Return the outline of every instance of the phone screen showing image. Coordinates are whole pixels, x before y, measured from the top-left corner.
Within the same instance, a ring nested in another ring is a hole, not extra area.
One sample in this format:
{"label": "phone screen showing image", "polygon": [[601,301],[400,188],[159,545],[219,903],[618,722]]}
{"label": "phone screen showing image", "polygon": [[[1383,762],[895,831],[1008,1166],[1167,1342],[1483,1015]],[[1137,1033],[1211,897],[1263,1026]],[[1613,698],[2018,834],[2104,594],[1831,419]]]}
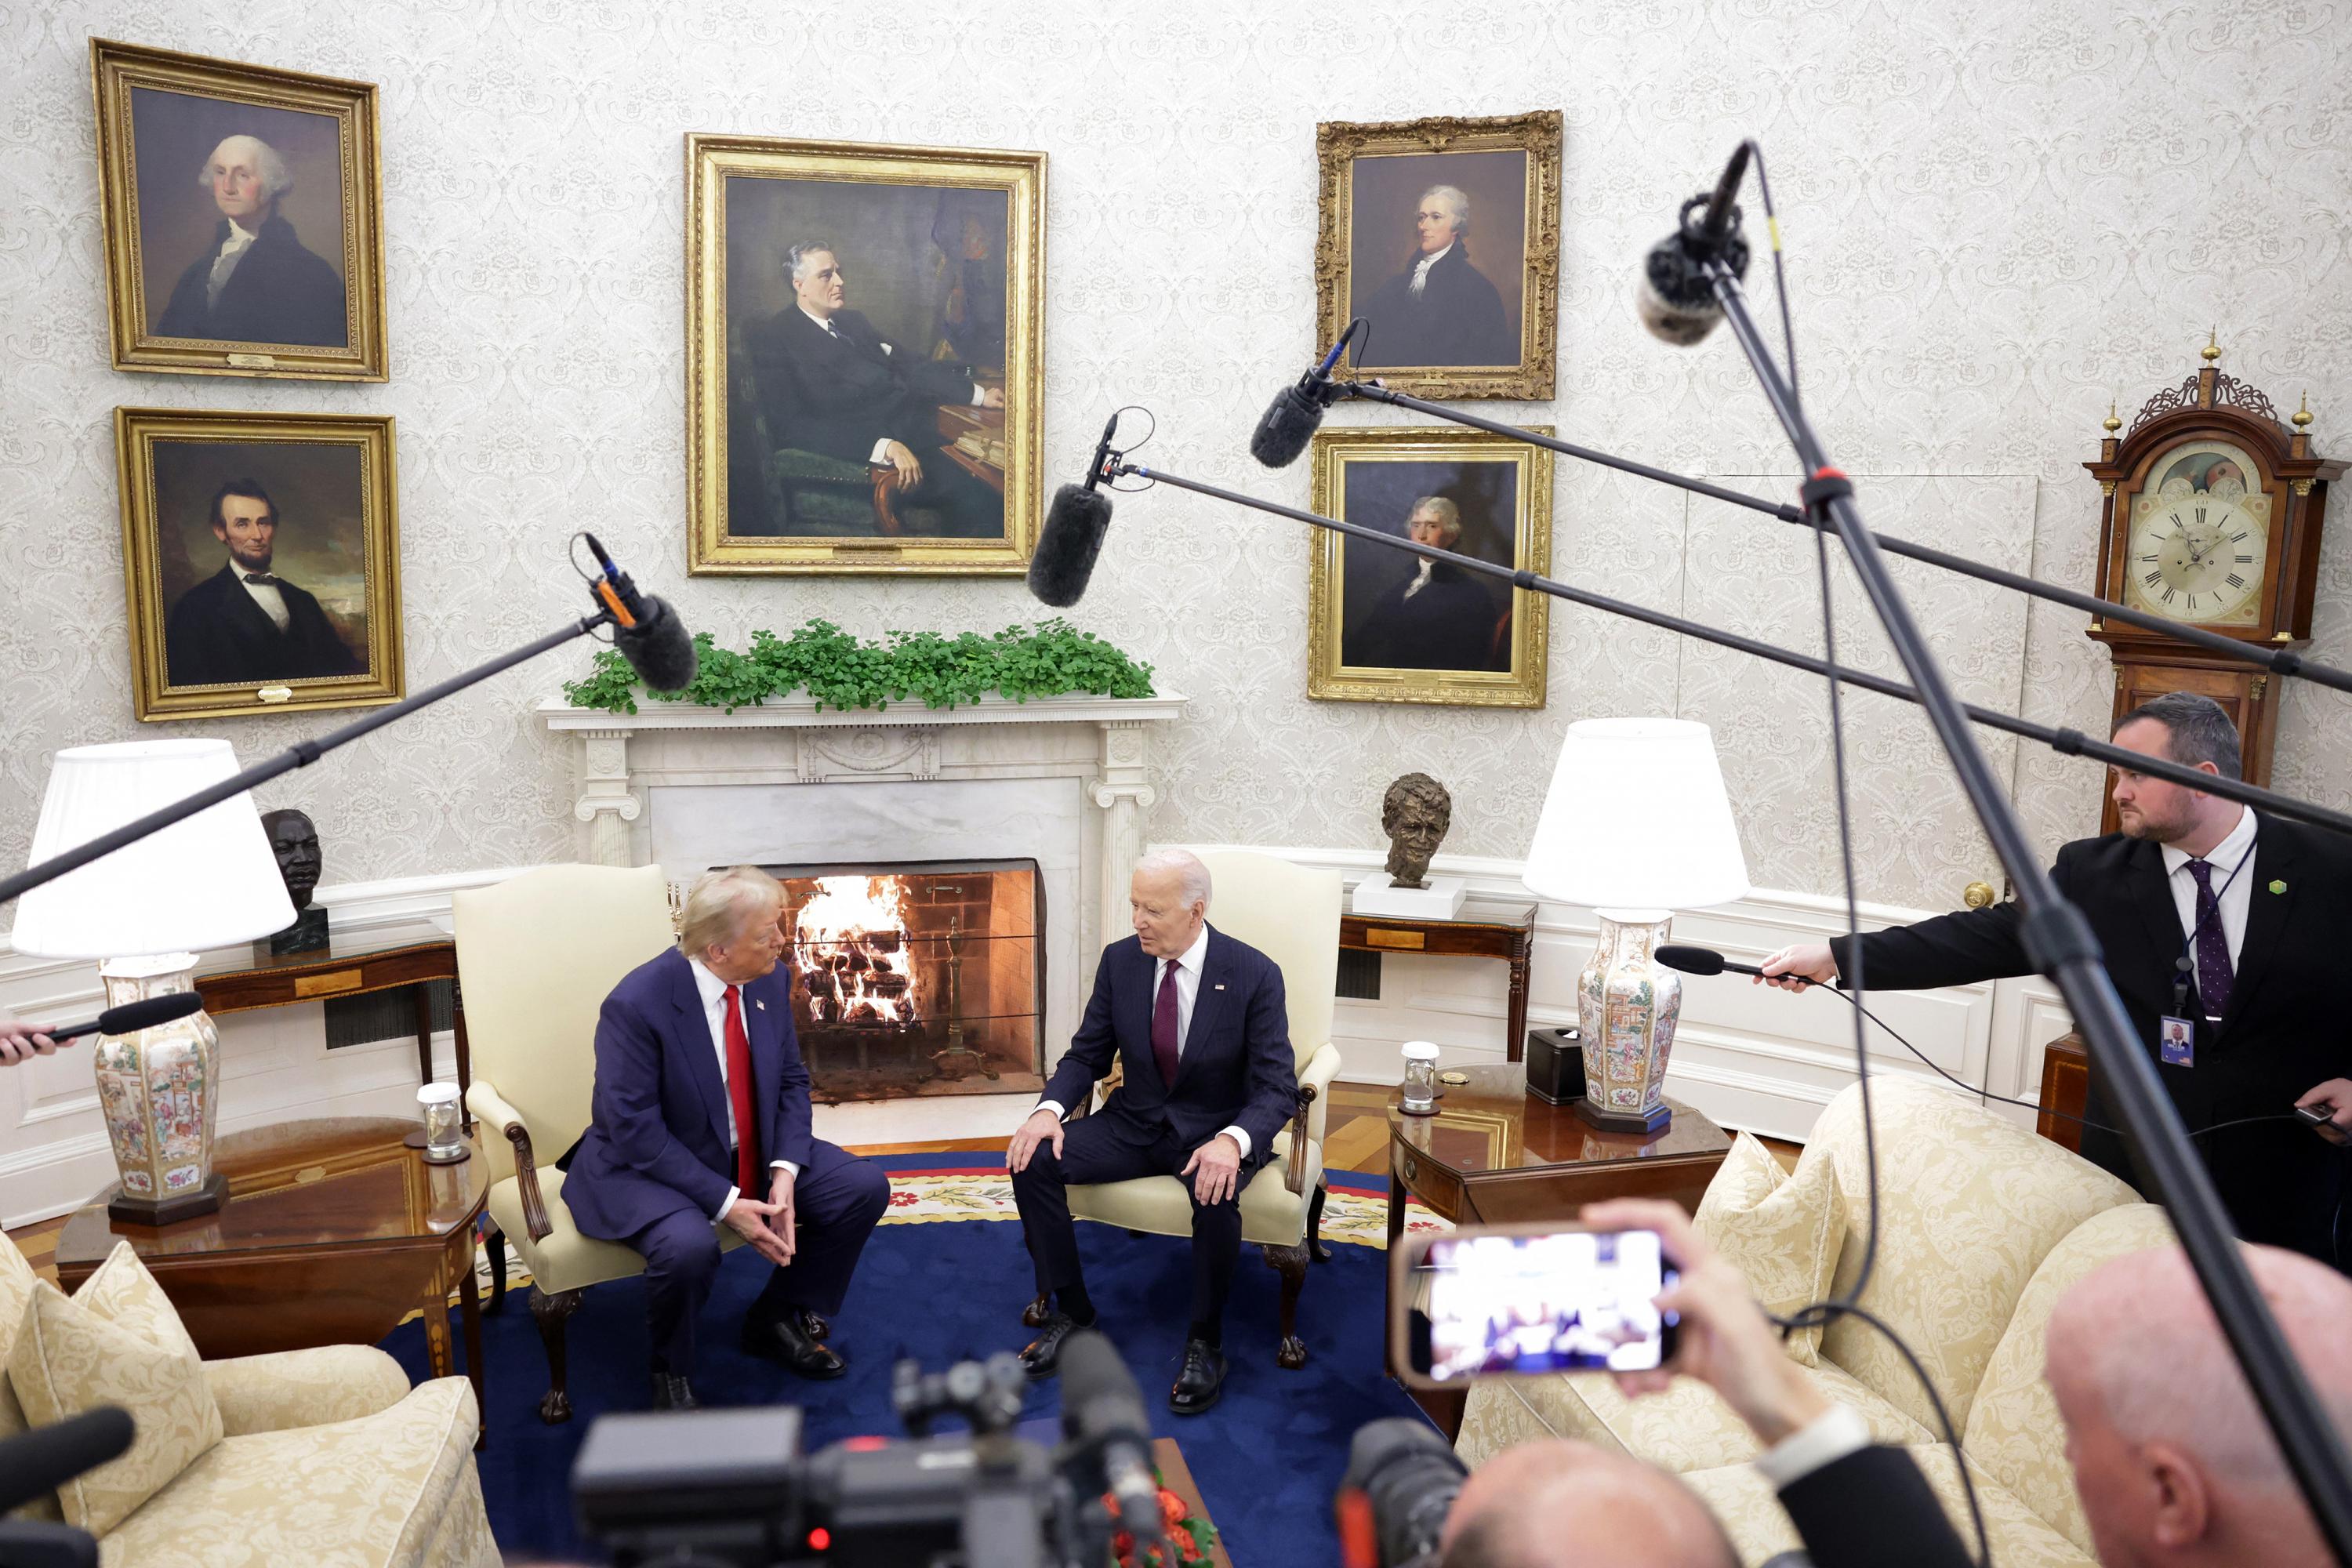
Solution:
{"label": "phone screen showing image", "polygon": [[1655,1231],[1568,1232],[1539,1235],[1478,1235],[1432,1239],[1421,1268],[1426,1307],[1417,1312],[1409,1342],[1412,1370],[1436,1383],[1483,1375],[1601,1370],[1635,1371],[1658,1367],[1673,1354],[1675,1316],[1659,1310],[1654,1300],[1678,1276],[1665,1262]]}

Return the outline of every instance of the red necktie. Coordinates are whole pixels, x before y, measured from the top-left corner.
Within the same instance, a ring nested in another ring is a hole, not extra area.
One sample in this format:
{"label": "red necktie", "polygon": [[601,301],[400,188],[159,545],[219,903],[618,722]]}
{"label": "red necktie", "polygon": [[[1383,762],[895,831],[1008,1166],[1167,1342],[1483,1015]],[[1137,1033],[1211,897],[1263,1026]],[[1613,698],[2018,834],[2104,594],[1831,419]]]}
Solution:
{"label": "red necktie", "polygon": [[730,984],[725,990],[725,1029],[728,1088],[735,1127],[738,1154],[736,1184],[742,1194],[764,1202],[766,1189],[758,1179],[760,1165],[752,1097],[752,1074],[748,1037],[741,1014],[738,986]]}
{"label": "red necktie", "polygon": [[1178,1074],[1180,999],[1177,982],[1178,963],[1168,961],[1156,1002],[1151,1030],[1153,1054],[1164,1085],[1171,1089]]}

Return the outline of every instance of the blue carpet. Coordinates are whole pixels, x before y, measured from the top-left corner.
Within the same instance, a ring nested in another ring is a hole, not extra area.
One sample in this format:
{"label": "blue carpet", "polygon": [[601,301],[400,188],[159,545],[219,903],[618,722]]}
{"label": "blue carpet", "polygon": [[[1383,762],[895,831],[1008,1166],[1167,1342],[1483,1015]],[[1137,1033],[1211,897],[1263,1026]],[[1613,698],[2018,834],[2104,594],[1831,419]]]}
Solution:
{"label": "blue carpet", "polygon": [[[1190,1276],[1188,1243],[1087,1224],[1078,1227],[1091,1291],[1104,1322],[1143,1388],[1158,1435],[1175,1437],[1236,1568],[1337,1562],[1331,1504],[1352,1432],[1367,1420],[1416,1412],[1405,1392],[1381,1373],[1384,1254],[1368,1246],[1339,1245],[1334,1261],[1312,1268],[1299,1310],[1310,1360],[1297,1373],[1276,1367],[1278,1277],[1245,1247],[1224,1327],[1231,1370],[1221,1404],[1204,1415],[1181,1419],[1165,1410],[1165,1393],[1179,1365]],[[812,1384],[737,1350],[736,1329],[765,1268],[748,1249],[729,1254],[704,1316],[698,1391],[709,1404],[799,1403],[810,1449],[856,1435],[898,1436],[887,1397],[892,1363],[911,1354],[929,1369],[1019,1346],[1030,1336],[1018,1317],[1034,1292],[1017,1224],[984,1220],[881,1226],[866,1249],[832,1340],[850,1362],[846,1377]],[[477,1457],[494,1535],[510,1563],[553,1557],[602,1561],[575,1528],[566,1488],[571,1462],[591,1420],[599,1414],[644,1408],[647,1359],[642,1282],[632,1279],[591,1289],[568,1325],[573,1421],[550,1428],[537,1419],[546,1365],[524,1290],[512,1291],[502,1312],[484,1320],[488,1446]],[[414,1378],[427,1375],[422,1322],[410,1321],[383,1342]],[[1025,1416],[1058,1415],[1058,1383],[1034,1386]],[[892,1170],[937,1168],[933,1162],[892,1159]]]}

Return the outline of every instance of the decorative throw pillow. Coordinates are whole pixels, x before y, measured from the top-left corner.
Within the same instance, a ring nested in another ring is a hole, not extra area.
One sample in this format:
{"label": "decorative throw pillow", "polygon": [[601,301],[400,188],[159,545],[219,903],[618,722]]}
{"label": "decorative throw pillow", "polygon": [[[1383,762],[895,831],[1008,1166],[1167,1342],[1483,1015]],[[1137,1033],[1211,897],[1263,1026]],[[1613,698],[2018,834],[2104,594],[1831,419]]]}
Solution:
{"label": "decorative throw pillow", "polygon": [[35,1426],[49,1425],[102,1404],[120,1405],[132,1415],[138,1431],[125,1454],[69,1481],[58,1492],[67,1522],[99,1536],[112,1529],[223,1438],[223,1424],[196,1351],[169,1301],[127,1243],[121,1243],[69,1300],[54,1284],[37,1280],[9,1355],[8,1376],[25,1414]]}
{"label": "decorative throw pillow", "polygon": [[[5,1373],[9,1353],[38,1277],[13,1245],[0,1237],[0,1440],[25,1432],[29,1425],[9,1387]],[[57,1521],[61,1517],[53,1493],[15,1510],[8,1517],[41,1521]]]}
{"label": "decorative throw pillow", "polygon": [[[1844,1235],[1845,1207],[1831,1159],[1802,1160],[1792,1176],[1754,1136],[1741,1131],[1693,1217],[1697,1230],[1739,1269],[1767,1311],[1782,1316],[1823,1299],[1830,1289]],[[1815,1327],[1786,1335],[1783,1345],[1792,1359],[1808,1367],[1817,1364],[1822,1329]]]}

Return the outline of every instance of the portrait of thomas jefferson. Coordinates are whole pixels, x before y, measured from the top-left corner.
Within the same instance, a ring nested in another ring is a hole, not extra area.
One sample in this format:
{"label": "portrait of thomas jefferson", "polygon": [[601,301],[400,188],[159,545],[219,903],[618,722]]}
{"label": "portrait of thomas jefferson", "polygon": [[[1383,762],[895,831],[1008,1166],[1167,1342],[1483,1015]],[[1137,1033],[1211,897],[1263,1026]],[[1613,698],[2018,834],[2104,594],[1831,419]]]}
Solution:
{"label": "portrait of thomas jefferson", "polygon": [[172,606],[164,627],[167,681],[173,686],[265,684],[355,674],[365,667],[316,596],[275,571],[281,519],[268,491],[254,479],[240,478],[223,483],[211,499],[209,530],[224,558],[217,570],[189,586]]}
{"label": "portrait of thomas jefferson", "polygon": [[[1503,671],[1510,668],[1510,605],[1507,591],[1490,588],[1482,577],[1455,563],[1415,557],[1350,541],[1349,557],[1386,557],[1376,563],[1365,560],[1364,581],[1378,582],[1375,571],[1391,579],[1361,612],[1348,615],[1341,642],[1341,664],[1360,668]],[[1444,495],[1425,495],[1412,500],[1404,518],[1403,534],[1414,542],[1454,550],[1463,537],[1464,522],[1460,504]],[[1351,589],[1359,575],[1352,568],[1348,574]]]}
{"label": "portrait of thomas jefferson", "polygon": [[306,247],[278,207],[295,184],[286,158],[268,142],[241,132],[221,139],[196,173],[196,184],[208,191],[218,216],[208,247],[182,270],[154,326],[160,335],[181,338],[339,347],[349,340],[344,280],[325,259]]}
{"label": "portrait of thomas jefferson", "polygon": [[1413,214],[1413,247],[1402,268],[1382,284],[1360,308],[1370,337],[1356,357],[1359,365],[1496,365],[1517,363],[1519,343],[1507,324],[1502,296],[1493,281],[1471,260],[1471,199],[1455,185],[1439,184],[1422,191]]}

